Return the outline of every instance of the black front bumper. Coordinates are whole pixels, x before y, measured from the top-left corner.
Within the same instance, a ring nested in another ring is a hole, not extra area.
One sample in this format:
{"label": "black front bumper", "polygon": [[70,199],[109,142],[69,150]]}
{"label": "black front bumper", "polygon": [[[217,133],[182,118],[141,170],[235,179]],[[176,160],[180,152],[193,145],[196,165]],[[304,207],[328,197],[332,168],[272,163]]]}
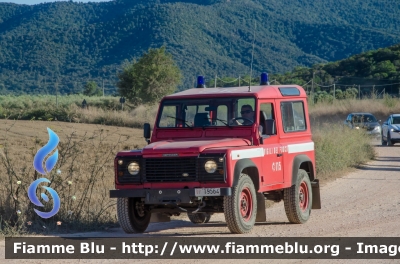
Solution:
{"label": "black front bumper", "polygon": [[[159,204],[182,203],[191,203],[192,198],[196,197],[195,193],[195,189],[136,189],[134,190],[110,190],[110,198],[136,197],[141,198],[145,198],[145,204]],[[231,188],[220,188],[220,196],[231,196]],[[207,196],[210,197],[217,197],[215,196]]]}

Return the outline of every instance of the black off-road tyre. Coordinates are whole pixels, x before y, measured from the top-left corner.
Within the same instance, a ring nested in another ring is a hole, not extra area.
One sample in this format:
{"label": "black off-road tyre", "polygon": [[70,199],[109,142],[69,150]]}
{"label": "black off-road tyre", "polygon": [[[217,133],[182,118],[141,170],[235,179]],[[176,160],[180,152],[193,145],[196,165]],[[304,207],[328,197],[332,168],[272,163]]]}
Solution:
{"label": "black off-road tyre", "polygon": [[147,228],[150,222],[151,212],[145,210],[142,203],[139,198],[129,198],[118,198],[117,203],[117,212],[119,224],[126,233],[143,233]]}
{"label": "black off-road tyre", "polygon": [[387,145],[389,146],[393,146],[394,144],[391,139],[390,132],[388,132],[387,137]]}
{"label": "black off-road tyre", "polygon": [[285,210],[288,220],[292,223],[298,224],[302,224],[306,222],[309,218],[311,213],[312,203],[312,189],[310,180],[308,175],[306,171],[299,169],[298,171],[297,180],[295,184],[289,188],[284,189],[284,204]]}
{"label": "black off-road tyre", "polygon": [[204,223],[208,223],[209,222],[211,218],[211,214],[206,214],[206,218]]}
{"label": "black off-road tyre", "polygon": [[248,233],[251,231],[255,223],[257,211],[257,202],[256,191],[253,183],[250,177],[242,172],[238,181],[238,184],[232,188],[232,196],[224,196],[224,213],[228,228],[233,233],[241,234]]}
{"label": "black off-road tyre", "polygon": [[188,217],[192,223],[197,224],[199,224],[208,223],[211,217],[211,215],[207,213],[199,213],[191,214],[193,213],[188,213]]}

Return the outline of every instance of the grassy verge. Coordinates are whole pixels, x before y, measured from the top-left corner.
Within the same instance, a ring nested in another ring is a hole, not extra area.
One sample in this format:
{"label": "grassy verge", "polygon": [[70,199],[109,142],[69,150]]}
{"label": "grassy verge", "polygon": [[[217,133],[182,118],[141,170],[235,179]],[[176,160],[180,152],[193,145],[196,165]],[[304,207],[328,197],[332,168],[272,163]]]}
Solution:
{"label": "grassy verge", "polygon": [[317,177],[321,180],[327,180],[334,175],[344,171],[349,168],[358,166],[374,158],[375,154],[374,148],[371,144],[371,137],[360,130],[352,130],[343,125],[337,124],[323,124],[313,131],[313,139],[315,143]]}

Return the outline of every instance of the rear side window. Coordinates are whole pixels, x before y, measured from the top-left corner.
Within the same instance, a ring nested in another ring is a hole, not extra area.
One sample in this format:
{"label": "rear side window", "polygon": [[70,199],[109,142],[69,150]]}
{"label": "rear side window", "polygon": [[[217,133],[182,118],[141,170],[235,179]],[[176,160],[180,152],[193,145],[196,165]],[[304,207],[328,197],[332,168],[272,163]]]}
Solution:
{"label": "rear side window", "polygon": [[282,102],[281,104],[281,108],[282,120],[284,131],[285,132],[304,131],[306,128],[304,109],[304,106],[302,101],[298,101],[294,102]]}

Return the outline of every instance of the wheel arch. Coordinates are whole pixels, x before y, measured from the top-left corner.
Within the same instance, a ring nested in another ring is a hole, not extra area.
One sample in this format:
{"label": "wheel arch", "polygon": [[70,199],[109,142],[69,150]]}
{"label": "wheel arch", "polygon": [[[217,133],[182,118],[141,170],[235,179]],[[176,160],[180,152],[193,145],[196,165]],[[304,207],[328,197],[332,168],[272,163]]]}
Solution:
{"label": "wheel arch", "polygon": [[255,163],[250,159],[241,159],[235,164],[234,173],[234,177],[232,187],[237,185],[241,173],[245,173],[246,174],[250,177],[253,182],[256,192],[258,192],[260,187],[259,171]]}
{"label": "wheel arch", "polygon": [[297,180],[298,170],[301,169],[305,170],[307,173],[311,182],[315,180],[315,173],[313,164],[311,160],[307,155],[301,154],[295,157],[293,161],[292,172],[292,178],[291,185],[295,184]]}

